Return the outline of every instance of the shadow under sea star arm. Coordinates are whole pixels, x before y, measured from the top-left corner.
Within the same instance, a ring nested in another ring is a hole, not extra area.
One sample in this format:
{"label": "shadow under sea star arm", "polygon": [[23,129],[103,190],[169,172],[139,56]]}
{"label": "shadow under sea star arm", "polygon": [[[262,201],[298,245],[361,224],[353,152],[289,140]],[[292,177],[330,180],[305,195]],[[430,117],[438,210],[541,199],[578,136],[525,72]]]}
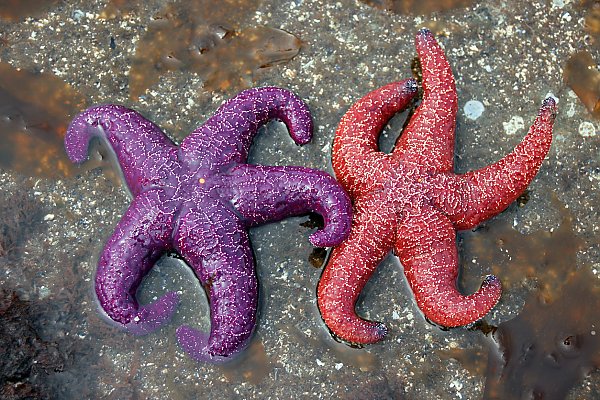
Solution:
{"label": "shadow under sea star arm", "polygon": [[422,28],[416,36],[415,43],[418,54],[422,72],[423,100],[414,114],[397,142],[392,155],[393,159],[398,161],[416,163],[440,172],[452,171],[454,158],[455,125],[457,109],[457,96],[454,78],[448,61],[444,53],[430,31]]}
{"label": "shadow under sea star arm", "polygon": [[145,334],[157,329],[169,320],[174,311],[179,298],[175,292],[170,292],[151,304],[140,306],[135,297],[136,291],[143,278],[157,261],[170,247],[173,214],[160,209],[155,205],[163,203],[158,190],[151,190],[136,197],[121,220],[104,248],[99,261],[95,279],[96,293],[101,306],[111,319],[119,323],[134,334]]}
{"label": "shadow under sea star arm", "polygon": [[383,161],[389,156],[379,151],[378,140],[380,133],[384,126],[395,113],[405,108],[416,94],[417,88],[415,79],[407,79],[402,81],[389,84],[369,93],[354,104],[342,118],[336,132],[333,144],[332,159],[333,168],[338,179],[345,189],[352,193],[361,182],[368,181],[368,175],[375,175],[389,164]]}
{"label": "shadow under sea star arm", "polygon": [[230,360],[232,356],[245,348],[249,341],[256,323],[258,288],[252,253],[247,233],[234,213],[218,202],[196,206],[190,206],[183,210],[179,225],[175,234],[176,249],[193,269],[205,290],[209,301],[211,317],[211,328],[209,334],[184,325],[177,329],[177,338],[183,349],[196,360],[213,363],[219,363]]}
{"label": "shadow under sea star arm", "polygon": [[311,139],[313,126],[312,119],[308,107],[298,96],[287,90],[275,87],[260,87],[246,90],[226,102],[217,110],[215,114],[188,136],[182,143],[180,147],[180,158],[188,168],[201,167],[211,169],[216,167],[233,163],[245,163],[252,140],[260,127],[270,120],[279,119],[285,123],[293,140],[300,145],[308,143]]}
{"label": "shadow under sea star arm", "polygon": [[552,137],[553,124],[556,114],[556,104],[554,99],[550,97],[545,99],[536,119],[522,142],[517,145],[513,151],[497,162],[481,169],[469,172],[463,175],[447,174],[442,174],[432,177],[436,186],[443,187],[447,189],[438,191],[438,196],[434,196],[434,202],[452,221],[457,229],[471,229],[483,221],[501,212],[512,202],[520,196],[534,178],[550,148]]}
{"label": "shadow under sea star arm", "polygon": [[176,161],[176,147],[160,128],[135,111],[122,106],[109,104],[92,107],[77,115],[70,124],[65,137],[65,148],[70,159],[76,163],[81,163],[87,159],[89,143],[93,137],[99,137],[107,141],[118,160],[127,184],[132,193],[136,195],[144,189],[157,183],[157,179],[168,177],[173,165],[166,160]]}
{"label": "shadow under sea star arm", "polygon": [[398,227],[395,250],[403,266],[405,275],[414,294],[417,305],[428,320],[441,326],[452,327],[467,325],[483,317],[499,300],[501,293],[500,281],[493,275],[487,277],[478,291],[465,297],[457,290],[456,281],[458,274],[458,259],[455,230],[450,220],[441,213],[425,207],[420,214],[405,218]]}
{"label": "shadow under sea star arm", "polygon": [[310,240],[313,245],[320,247],[330,247],[339,244],[348,236],[350,229],[352,212],[350,199],[335,179],[325,172],[298,166],[267,166],[243,164],[238,166],[223,177],[230,182],[227,190],[223,192],[236,210],[241,214],[243,223],[248,227],[254,226],[270,221],[277,221],[289,216],[302,215],[310,212],[314,212],[322,216],[324,221],[324,227],[311,235]]}
{"label": "shadow under sea star arm", "polygon": [[335,336],[347,342],[358,344],[368,344],[382,340],[388,331],[382,323],[364,320],[356,314],[355,306],[361,291],[379,264],[392,248],[393,242],[393,233],[396,217],[393,208],[383,205],[380,209],[376,207],[382,203],[380,196],[370,196],[362,199],[355,206],[355,214],[350,235],[346,241],[334,248],[320,279],[317,291],[318,306],[325,324]]}

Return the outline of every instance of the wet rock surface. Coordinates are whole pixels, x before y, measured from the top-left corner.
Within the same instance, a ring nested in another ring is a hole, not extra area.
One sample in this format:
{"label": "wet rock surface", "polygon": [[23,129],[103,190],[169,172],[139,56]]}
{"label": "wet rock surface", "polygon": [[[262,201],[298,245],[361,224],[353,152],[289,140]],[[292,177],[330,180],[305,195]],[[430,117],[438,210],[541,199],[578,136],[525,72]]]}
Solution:
{"label": "wet rock surface", "polygon": [[34,398],[50,398],[45,387],[38,383],[41,374],[46,374],[52,371],[60,371],[63,367],[63,361],[54,345],[41,339],[34,325],[35,317],[32,313],[28,303],[19,299],[16,293],[5,290],[1,290],[0,295],[0,348],[4,349],[0,364],[0,397],[7,399]]}
{"label": "wet rock surface", "polygon": [[[591,372],[600,366],[600,340],[597,329],[600,325],[600,321],[597,311],[600,304],[600,286],[587,268],[579,271],[574,271],[553,300],[545,301],[541,296],[533,295],[529,298],[520,314],[513,319],[500,324],[494,334],[494,339],[499,343],[499,352],[491,351],[487,369],[484,395],[485,399],[536,398],[554,400],[564,399],[572,388]],[[600,394],[595,388],[590,394],[590,398],[597,398]]]}
{"label": "wet rock surface", "polygon": [[[107,322],[99,310],[93,292],[93,277],[100,250],[131,201],[107,164],[62,173],[54,162],[31,157],[34,173],[0,162],[1,196],[12,206],[0,208],[16,249],[0,255],[0,285],[8,294],[18,322],[4,323],[1,329],[14,329],[0,340],[28,340],[30,351],[15,361],[5,374],[28,386],[12,395],[22,398],[38,393],[56,398],[307,399],[329,398],[422,399],[480,399],[485,392],[484,368],[468,368],[439,352],[474,348],[473,359],[487,358],[489,345],[499,346],[480,331],[462,328],[443,331],[427,323],[417,311],[396,258],[389,256],[369,283],[357,307],[362,316],[386,322],[391,331],[383,343],[353,350],[333,340],[319,317],[315,297],[323,251],[309,259],[313,250],[306,236],[315,228],[303,216],[251,230],[251,237],[261,286],[259,324],[249,352],[228,366],[219,367],[193,362],[176,344],[174,330],[183,323],[207,329],[208,307],[202,290],[184,264],[167,256],[150,272],[138,296],[145,302],[171,289],[180,292],[182,301],[171,325],[146,337],[132,337]],[[252,85],[274,85],[289,88],[308,102],[316,125],[313,142],[300,148],[291,143],[281,123],[269,123],[254,141],[250,162],[271,165],[303,165],[330,171],[331,144],[337,123],[350,105],[373,88],[411,76],[415,31],[424,26],[433,30],[444,47],[456,76],[459,101],[457,125],[456,165],[459,173],[484,166],[506,154],[520,141],[542,101],[550,92],[560,99],[552,150],[529,189],[529,200],[512,206],[486,225],[501,224],[523,234],[554,231],[563,227],[561,204],[572,214],[571,231],[582,241],[571,262],[592,272],[588,279],[598,279],[600,259],[598,208],[600,204],[600,140],[597,121],[578,94],[563,77],[570,57],[584,50],[596,65],[599,59],[596,1],[443,1],[454,6],[435,11],[389,12],[358,1],[268,0],[225,2],[237,10],[247,10],[236,32],[263,26],[288,32],[303,41],[297,56],[252,75]],[[86,104],[115,103],[131,106],[159,125],[176,141],[181,140],[238,89],[208,90],[201,75],[178,69],[162,72],[135,101],[131,96],[131,69],[152,22],[166,6],[162,1],[135,2],[78,0],[69,2],[37,2],[39,9],[9,19],[0,14],[0,61],[31,74],[52,74],[84,96]],[[547,293],[561,296],[564,277],[533,268],[526,277],[505,276],[508,284],[500,304],[484,319],[494,327],[518,317],[528,321],[526,302],[537,289],[538,277],[548,278]],[[485,229],[460,234],[463,289],[498,269],[526,268],[503,252],[486,259],[468,244],[503,248],[501,243],[480,241]],[[574,382],[566,399],[593,398],[600,390],[600,374],[592,372]],[[402,126],[402,116],[387,126],[382,144],[392,145]],[[475,120],[463,110],[468,101],[480,102],[484,110]],[[24,145],[3,131],[2,141],[12,143],[16,152],[43,148]],[[215,9],[213,24],[235,13]],[[544,246],[522,250],[534,259]],[[105,162],[108,156],[99,151],[92,158]],[[38,115],[51,112],[49,101]],[[566,71],[583,78],[578,69]],[[597,93],[591,82],[588,92]]]}

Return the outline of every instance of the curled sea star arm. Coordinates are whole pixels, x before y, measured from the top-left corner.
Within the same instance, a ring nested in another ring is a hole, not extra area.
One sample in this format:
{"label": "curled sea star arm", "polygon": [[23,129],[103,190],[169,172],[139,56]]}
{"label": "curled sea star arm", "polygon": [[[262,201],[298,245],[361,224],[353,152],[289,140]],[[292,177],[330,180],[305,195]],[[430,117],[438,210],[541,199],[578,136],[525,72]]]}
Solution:
{"label": "curled sea star arm", "polygon": [[164,201],[159,190],[151,190],[136,197],[119,223],[104,248],[100,258],[95,280],[96,293],[101,306],[111,319],[123,325],[128,330],[136,334],[143,334],[153,331],[169,320],[174,311],[179,298],[175,292],[170,292],[151,304],[140,306],[135,297],[136,291],[143,278],[165,251],[169,249],[173,222],[173,214],[167,210],[160,209],[157,205]]}
{"label": "curled sea star arm", "polygon": [[318,304],[323,320],[334,335],[347,342],[364,344],[380,341],[387,333],[386,327],[381,323],[364,320],[356,314],[355,307],[360,293],[378,265],[389,252],[393,244],[393,235],[396,216],[393,207],[386,206],[385,199],[377,195],[370,195],[355,204],[354,218],[350,235],[342,244],[334,248],[318,284],[317,294]]}
{"label": "curled sea star arm", "polygon": [[332,159],[333,168],[342,186],[352,194],[356,190],[357,186],[368,182],[369,175],[376,175],[388,166],[387,155],[378,150],[378,138],[383,127],[395,113],[405,108],[416,94],[417,88],[416,83],[412,78],[389,84],[369,93],[353,105],[343,117],[336,132],[333,144]]}
{"label": "curled sea star arm", "polygon": [[349,235],[352,211],[350,199],[333,178],[325,172],[303,167],[289,166],[267,166],[243,164],[236,167],[226,175],[226,179],[229,183],[226,196],[236,210],[242,217],[243,223],[248,227],[255,226],[270,221],[277,221],[289,216],[305,214],[309,212],[319,213],[324,219],[324,227],[311,235],[310,240],[313,245],[321,247],[328,247],[337,245]]}
{"label": "curled sea star arm", "polygon": [[392,155],[393,159],[403,162],[410,162],[431,168],[436,171],[444,172],[453,170],[455,131],[455,118],[457,110],[457,98],[454,78],[448,61],[442,50],[430,31],[422,28],[416,36],[415,43],[421,66],[422,74],[423,100],[414,114],[397,142]]}
{"label": "curled sea star arm", "polygon": [[193,206],[184,208],[175,236],[176,249],[190,265],[206,291],[210,306],[211,320],[210,335],[185,325],[177,329],[178,341],[184,350],[197,361],[221,362],[244,348],[250,339],[256,320],[258,287],[249,240],[246,231],[234,212],[218,202],[210,204],[204,203],[200,206]]}
{"label": "curled sea star arm", "polygon": [[471,295],[464,296],[457,290],[456,283],[458,272],[458,257],[456,245],[455,229],[450,220],[441,213],[426,206],[420,214],[405,218],[398,226],[395,250],[404,268],[404,272],[415,296],[416,303],[427,319],[437,324],[447,327],[463,326],[482,318],[499,300],[501,293],[500,281],[493,275],[486,277],[480,289]]}
{"label": "curled sea star arm", "polygon": [[127,184],[134,195],[138,194],[142,189],[159,184],[160,179],[166,179],[173,171],[176,158],[176,147],[160,128],[135,111],[119,105],[101,105],[90,108],[76,116],[69,126],[65,138],[65,148],[70,159],[76,163],[81,163],[87,159],[89,143],[93,137],[97,136],[107,141],[117,157]]}
{"label": "curled sea star arm", "polygon": [[313,127],[312,120],[308,107],[298,96],[287,90],[274,87],[264,87],[245,90],[233,98],[227,101],[217,110],[215,114],[188,136],[182,143],[180,147],[180,158],[190,168],[202,167],[212,169],[233,163],[245,163],[252,140],[259,128],[271,119],[279,119],[285,123],[293,140],[298,144],[306,144],[311,140]]}
{"label": "curled sea star arm", "polygon": [[433,177],[436,187],[443,187],[448,189],[437,191],[434,201],[455,225],[456,229],[469,229],[504,210],[512,202],[521,195],[535,176],[550,148],[552,137],[552,128],[556,113],[556,103],[552,97],[545,99],[539,113],[529,131],[521,143],[517,145],[513,151],[497,162],[481,169],[469,172],[463,175],[447,174],[441,174]]}

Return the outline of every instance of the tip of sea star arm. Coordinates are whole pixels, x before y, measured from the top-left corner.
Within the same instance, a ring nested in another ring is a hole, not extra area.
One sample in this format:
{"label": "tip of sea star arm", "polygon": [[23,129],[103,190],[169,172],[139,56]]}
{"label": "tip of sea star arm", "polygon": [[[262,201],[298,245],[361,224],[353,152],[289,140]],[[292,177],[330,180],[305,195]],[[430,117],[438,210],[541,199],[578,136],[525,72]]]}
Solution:
{"label": "tip of sea star arm", "polygon": [[542,105],[539,111],[539,115],[549,113],[550,117],[551,117],[553,121],[556,117],[557,113],[557,103],[555,99],[551,95],[543,100]]}
{"label": "tip of sea star arm", "polygon": [[350,222],[340,221],[340,223],[336,223],[335,225],[329,224],[323,228],[318,230],[309,236],[309,240],[313,246],[318,247],[331,247],[335,246],[339,244],[347,237],[350,230]]}
{"label": "tip of sea star arm", "polygon": [[456,101],[455,84],[453,74],[447,58],[443,50],[435,38],[431,31],[421,29],[415,37],[415,46],[417,51],[422,73],[424,93],[424,99],[432,95],[442,98],[448,97],[446,102],[453,107]]}
{"label": "tip of sea star arm", "polygon": [[[356,324],[349,324],[345,328],[339,321],[334,324],[336,326],[335,330],[331,329],[327,324],[327,322],[325,322],[330,334],[335,341],[342,343],[354,348],[361,348],[368,344],[373,344],[383,340],[388,333],[388,329],[383,323],[368,321],[371,325],[358,332]],[[369,338],[365,337],[365,332],[370,332]]]}
{"label": "tip of sea star arm", "polygon": [[100,135],[102,131],[95,121],[90,119],[90,114],[95,114],[99,107],[93,107],[79,114],[73,119],[68,128],[64,139],[65,149],[68,156],[71,161],[78,164],[84,162],[88,157],[88,146],[93,137]]}
{"label": "tip of sea star arm", "polygon": [[433,180],[438,180],[437,185],[442,185],[449,189],[439,197],[435,201],[454,223],[457,229],[471,229],[483,221],[501,212],[520,196],[535,177],[550,149],[552,139],[554,122],[557,114],[557,104],[554,98],[548,97],[542,103],[537,116],[528,133],[512,152],[508,154],[498,161],[480,169],[461,174],[437,175]]}
{"label": "tip of sea star arm", "polygon": [[[133,137],[147,137],[161,143],[170,144],[170,140],[155,126],[138,113],[121,105],[113,104],[104,104],[90,107],[76,116],[69,125],[64,139],[66,152],[73,162],[80,163],[86,160],[88,156],[88,144],[94,136],[104,136],[118,155],[118,147],[129,145]],[[131,126],[132,122],[137,125],[135,129],[128,130],[123,128]],[[151,128],[146,131],[139,129],[141,124],[145,128]]]}
{"label": "tip of sea star arm", "polygon": [[405,91],[413,96],[417,93],[418,88],[418,84],[415,78],[409,78],[403,81],[405,86]]}
{"label": "tip of sea star arm", "polygon": [[309,109],[306,103],[298,96],[289,90],[272,86],[268,86],[254,89],[249,89],[250,92],[255,91],[255,101],[260,98],[264,100],[265,105],[271,108],[275,118],[281,119],[285,123],[288,128],[290,135],[297,145],[301,145],[309,143],[312,139],[313,125],[312,117]]}
{"label": "tip of sea star arm", "polygon": [[282,116],[282,120],[286,123],[290,133],[290,135],[297,145],[302,145],[306,144],[311,141],[313,132],[313,120],[309,109],[305,102],[294,94],[290,92],[291,100],[288,104],[290,110]]}
{"label": "tip of sea star arm", "polygon": [[332,164],[336,175],[346,189],[351,191],[364,180],[365,170],[382,169],[387,168],[387,156],[379,150],[378,139],[384,126],[394,115],[407,107],[414,97],[417,91],[417,84],[414,79],[410,78],[401,81],[390,83],[368,93],[351,106],[342,118],[336,131],[332,151]]}
{"label": "tip of sea star arm", "polygon": [[131,319],[128,323],[124,324],[127,331],[136,335],[144,335],[152,332],[158,329],[169,321],[174,313],[178,304],[179,298],[176,292],[169,292],[153,303],[140,307],[136,316]]}
{"label": "tip of sea star arm", "polygon": [[323,228],[313,233],[309,238],[310,242],[317,247],[331,247],[336,246],[343,242],[350,234],[352,217],[352,204],[350,199],[343,189],[337,183],[330,175],[323,174],[319,184],[324,188],[320,191],[321,196],[317,199],[318,203],[315,209],[323,218],[325,224]]}
{"label": "tip of sea star arm", "polygon": [[[379,322],[366,320],[357,315],[355,307],[359,294],[379,262],[386,252],[383,251],[373,257],[363,254],[356,244],[356,237],[351,236],[349,240],[334,249],[320,279],[317,290],[317,303],[323,320],[330,331],[335,338],[353,345],[371,344],[383,340],[387,333],[387,329],[385,325]],[[360,243],[364,243],[363,238]]]}
{"label": "tip of sea star arm", "polygon": [[222,364],[236,359],[239,353],[245,347],[241,347],[236,351],[225,356],[217,355],[210,351],[209,340],[211,334],[197,330],[186,325],[184,325],[177,328],[176,333],[178,341],[183,350],[196,361],[214,364]]}
{"label": "tip of sea star arm", "polygon": [[425,299],[417,299],[417,302],[427,320],[438,325],[449,328],[464,326],[476,322],[482,318],[496,305],[500,298],[502,290],[501,282],[495,275],[488,275],[484,280],[479,290],[471,295],[464,296],[454,289],[445,293],[438,293],[435,298]]}
{"label": "tip of sea star arm", "polygon": [[420,28],[418,32],[418,35],[424,37],[429,37],[433,38],[433,35],[431,31],[427,28],[423,27],[424,28]]}
{"label": "tip of sea star arm", "polygon": [[285,89],[270,86],[250,89],[241,92],[221,105],[214,115],[190,134],[180,145],[180,158],[195,166],[200,157],[207,163],[216,165],[233,162],[242,163],[246,161],[253,138],[258,132],[260,127],[273,119],[281,120],[287,127],[290,136],[296,144],[302,145],[311,141],[313,129],[313,123],[309,108],[301,98],[290,91]]}
{"label": "tip of sea star arm", "polygon": [[415,37],[415,43],[418,51],[420,52],[424,50],[429,48],[429,46],[436,46],[432,50],[437,53],[441,51],[433,33],[429,29],[425,28],[421,28],[417,33]]}
{"label": "tip of sea star arm", "polygon": [[402,134],[394,147],[393,158],[398,161],[409,161],[437,171],[449,171],[453,169],[456,115],[458,105],[453,74],[447,59],[443,51],[429,31],[421,32],[415,37],[415,43],[421,68],[423,93],[422,102],[411,117]]}
{"label": "tip of sea star arm", "polygon": [[318,302],[321,315],[325,324],[334,338],[339,341],[344,342],[352,346],[361,346],[365,344],[372,344],[380,341],[384,339],[388,332],[387,328],[383,323],[365,320],[356,315],[354,308],[350,310],[344,305],[329,298],[321,291]]}
{"label": "tip of sea star arm", "polygon": [[230,193],[224,195],[242,218],[243,224],[247,227],[255,226],[270,221],[276,221],[290,216],[301,215],[311,212],[318,213],[323,219],[325,225],[310,236],[311,243],[318,247],[330,247],[341,243],[349,234],[351,225],[352,207],[350,198],[336,180],[326,172],[298,166],[267,166],[243,164],[232,169],[226,177],[232,184]]}
{"label": "tip of sea star arm", "polygon": [[319,283],[317,296],[319,309],[324,322],[334,338],[352,345],[372,344],[381,341],[387,334],[387,329],[385,325],[379,322],[364,320],[357,315],[354,308],[356,299],[359,296],[351,293],[344,295],[340,295],[339,290],[339,282],[328,278],[325,272]]}
{"label": "tip of sea star arm", "polygon": [[423,213],[413,218],[406,219],[399,227],[395,250],[400,259],[407,280],[413,292],[416,303],[427,320],[445,327],[454,327],[467,325],[483,317],[498,302],[502,291],[499,279],[491,275],[486,277],[478,290],[471,295],[464,295],[457,288],[456,284],[459,268],[455,229],[451,221],[440,212],[430,209],[424,208]]}
{"label": "tip of sea star arm", "polygon": [[371,277],[379,264],[389,252],[393,245],[393,233],[396,228],[396,209],[383,204],[379,207],[371,207],[385,202],[379,194],[368,197],[363,197],[354,204],[354,214],[350,236],[341,244],[333,249],[330,257],[319,281],[317,292],[317,302],[322,318],[334,336],[352,344],[367,344],[381,341],[387,333],[387,328],[382,323],[366,320],[357,315],[355,307],[362,289]]}

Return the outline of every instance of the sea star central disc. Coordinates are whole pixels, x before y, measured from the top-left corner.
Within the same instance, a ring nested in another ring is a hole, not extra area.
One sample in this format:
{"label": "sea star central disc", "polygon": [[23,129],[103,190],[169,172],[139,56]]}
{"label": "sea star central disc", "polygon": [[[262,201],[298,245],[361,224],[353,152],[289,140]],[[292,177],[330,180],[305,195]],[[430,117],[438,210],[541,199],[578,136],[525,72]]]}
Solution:
{"label": "sea star central disc", "polygon": [[362,319],[355,314],[355,304],[362,289],[382,259],[393,249],[400,260],[417,304],[427,319],[445,327],[463,326],[479,319],[495,305],[501,295],[501,284],[495,276],[487,276],[478,292],[464,297],[457,289],[458,259],[455,230],[472,228],[503,210],[524,191],[537,172],[550,147],[556,106],[552,97],[545,100],[533,125],[523,141],[508,155],[490,166],[463,174],[454,174],[453,167],[457,99],[454,79],[448,61],[430,31],[423,29],[416,35],[416,46],[422,69],[424,99],[389,155],[378,151],[377,139],[386,122],[398,111],[406,107],[417,91],[416,82],[411,79],[387,85],[368,94],[351,107],[341,120],[334,140],[332,162],[337,177],[354,201],[354,213],[350,237],[333,251],[318,286],[318,304],[324,321],[337,337],[352,343],[372,343],[382,339],[387,331],[383,324]]}
{"label": "sea star central disc", "polygon": [[245,163],[252,140],[261,125],[274,118],[282,119],[296,143],[305,145],[312,137],[312,121],[307,106],[291,92],[273,87],[245,90],[221,106],[215,114],[177,146],[155,125],[133,110],[114,105],[92,107],[76,117],[71,124],[65,138],[66,152],[74,162],[82,162],[87,158],[88,144],[94,134],[105,138],[114,150],[134,199],[102,251],[95,280],[99,302],[110,318],[134,333],[143,334],[158,328],[170,318],[178,301],[177,293],[168,293],[153,303],[141,307],[135,299],[136,291],[143,278],[166,251],[174,251],[180,254],[193,269],[208,294],[211,314],[210,336],[187,326],[178,327],[177,337],[184,350],[197,359],[218,362],[241,350],[247,343],[255,326],[258,294],[257,282],[247,228],[288,216],[316,212],[324,218],[325,227],[309,237],[314,246],[326,247],[340,243],[349,233],[351,207],[349,198],[335,180],[324,172],[302,167],[249,165]]}

